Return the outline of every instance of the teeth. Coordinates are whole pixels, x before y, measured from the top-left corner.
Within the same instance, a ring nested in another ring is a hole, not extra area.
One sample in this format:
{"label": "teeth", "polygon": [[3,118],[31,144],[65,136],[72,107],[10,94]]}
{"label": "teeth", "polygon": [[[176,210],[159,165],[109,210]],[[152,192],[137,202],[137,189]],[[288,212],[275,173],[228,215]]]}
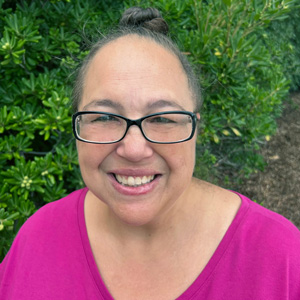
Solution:
{"label": "teeth", "polygon": [[130,186],[136,185],[135,184],[135,179],[131,176],[129,176],[128,179],[128,183],[126,183]]}
{"label": "teeth", "polygon": [[135,185],[141,185],[142,181],[142,178],[138,177],[135,179]]}
{"label": "teeth", "polygon": [[[147,176],[143,176],[142,181],[141,179],[142,184],[144,184],[148,182],[149,181],[151,180],[148,180]],[[154,176],[153,175],[153,177],[154,177]]]}
{"label": "teeth", "polygon": [[121,175],[117,175],[117,180],[124,185],[128,185],[128,178],[120,176]]}
{"label": "teeth", "polygon": [[123,176],[116,174],[115,175],[117,181],[123,185],[130,186],[139,186],[150,182],[154,179],[154,175],[139,177],[128,176]]}

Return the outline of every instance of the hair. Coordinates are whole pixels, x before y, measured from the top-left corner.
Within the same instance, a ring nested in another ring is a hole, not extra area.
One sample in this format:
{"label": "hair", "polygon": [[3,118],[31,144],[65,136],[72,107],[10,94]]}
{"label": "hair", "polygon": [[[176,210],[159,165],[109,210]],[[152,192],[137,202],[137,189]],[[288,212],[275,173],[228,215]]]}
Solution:
{"label": "hair", "polygon": [[89,53],[82,62],[77,71],[73,89],[73,101],[72,106],[74,111],[77,111],[82,98],[85,77],[91,62],[94,57],[99,51],[103,47],[111,42],[128,35],[136,35],[140,37],[146,38],[155,42],[163,47],[178,58],[187,77],[189,87],[195,106],[196,111],[200,110],[202,99],[201,100],[200,86],[197,78],[191,65],[184,54],[180,51],[178,47],[168,36],[169,26],[156,8],[147,8],[131,7],[124,12],[119,23],[119,27],[115,29],[95,43],[91,48]]}

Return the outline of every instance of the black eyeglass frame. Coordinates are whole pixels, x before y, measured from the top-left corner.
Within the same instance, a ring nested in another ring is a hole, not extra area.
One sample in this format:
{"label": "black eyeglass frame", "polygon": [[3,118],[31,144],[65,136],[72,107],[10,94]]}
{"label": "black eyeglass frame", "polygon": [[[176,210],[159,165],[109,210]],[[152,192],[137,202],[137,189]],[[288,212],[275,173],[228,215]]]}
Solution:
{"label": "black eyeglass frame", "polygon": [[[186,111],[167,111],[150,114],[138,119],[133,120],[117,114],[99,111],[79,111],[72,115],[72,121],[73,133],[76,139],[83,142],[94,144],[113,144],[121,141],[126,135],[130,127],[134,125],[138,126],[142,134],[146,140],[152,143],[161,144],[172,144],[181,143],[192,139],[196,130],[196,124],[198,120],[197,114],[192,112]],[[115,141],[111,142],[96,142],[85,140],[78,136],[76,129],[76,118],[81,115],[90,114],[96,114],[104,114],[120,118],[126,121],[127,125],[124,135],[119,139]],[[170,114],[175,114],[173,113],[187,115],[191,117],[192,121],[192,131],[189,137],[183,140],[172,142],[160,142],[154,141],[148,138],[143,131],[142,126],[142,121],[152,116]]]}

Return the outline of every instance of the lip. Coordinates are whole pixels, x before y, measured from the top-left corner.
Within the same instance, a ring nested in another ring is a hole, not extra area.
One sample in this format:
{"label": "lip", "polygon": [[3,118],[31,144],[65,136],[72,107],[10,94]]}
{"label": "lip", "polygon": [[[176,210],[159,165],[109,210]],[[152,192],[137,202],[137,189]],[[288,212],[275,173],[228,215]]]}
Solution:
{"label": "lip", "polygon": [[[125,169],[119,170],[113,170],[112,171],[108,173],[108,177],[112,185],[117,192],[123,195],[127,195],[134,196],[143,195],[152,192],[158,184],[162,175],[158,173],[148,169],[149,170],[135,169]],[[150,182],[143,185],[138,186],[134,187],[129,186],[125,186],[119,183],[116,179],[114,175],[114,174],[118,174],[122,176],[129,176],[138,177],[155,175],[155,178]]]}

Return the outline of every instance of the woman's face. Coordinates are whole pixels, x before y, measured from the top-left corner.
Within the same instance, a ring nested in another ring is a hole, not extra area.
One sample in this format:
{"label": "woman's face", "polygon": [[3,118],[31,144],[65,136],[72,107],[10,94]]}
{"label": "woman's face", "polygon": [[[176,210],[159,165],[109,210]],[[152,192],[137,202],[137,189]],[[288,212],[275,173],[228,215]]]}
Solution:
{"label": "woman's face", "polygon": [[[147,142],[137,126],[131,126],[124,139],[118,143],[112,144],[100,145],[77,142],[79,160],[82,176],[91,193],[106,204],[109,212],[123,222],[136,226],[149,224],[173,211],[174,206],[184,205],[185,197],[190,185],[195,161],[195,137],[189,141],[177,144],[156,144]],[[79,111],[101,111],[119,114],[131,119],[137,119],[152,113],[174,110],[180,110],[193,111],[195,106],[189,89],[187,79],[177,58],[155,42],[132,35],[120,38],[103,47],[92,60],[86,74],[82,100],[79,106]],[[130,185],[134,182],[135,186]]]}

